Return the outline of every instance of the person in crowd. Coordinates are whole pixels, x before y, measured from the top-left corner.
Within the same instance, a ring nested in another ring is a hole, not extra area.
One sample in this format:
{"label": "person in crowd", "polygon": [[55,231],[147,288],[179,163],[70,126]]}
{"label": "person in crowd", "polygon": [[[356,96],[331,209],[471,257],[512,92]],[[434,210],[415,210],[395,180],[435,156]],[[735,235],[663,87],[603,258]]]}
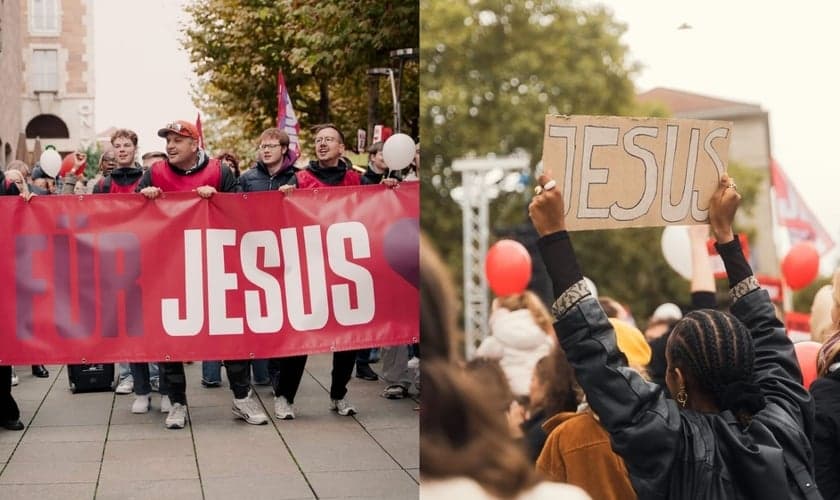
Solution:
{"label": "person in crowd", "polygon": [[[224,168],[218,160],[212,159],[198,146],[199,134],[194,124],[183,120],[170,123],[158,131],[158,136],[166,139],[166,150],[168,159],[155,162],[143,175],[136,189],[147,198],[153,200],[166,191],[195,191],[201,198],[210,198],[217,192],[232,192],[237,190],[237,179],[229,168]],[[232,410],[234,414],[248,423],[257,425],[266,424],[268,420],[260,404],[250,396],[249,360],[225,360],[226,373],[234,396]],[[161,383],[166,385],[171,403],[171,408],[166,419],[166,428],[181,428],[185,426],[187,410],[186,385],[183,362],[160,363],[162,372]]]}
{"label": "person in crowd", "polygon": [[823,343],[837,330],[836,322],[833,321],[831,313],[834,303],[834,287],[828,284],[821,287],[814,296],[811,306],[811,311],[809,322],[811,336],[811,340],[816,342]]}
{"label": "person in crowd", "polygon": [[[12,366],[0,366],[0,427],[9,430],[22,431],[25,426],[20,420],[20,412],[16,402],[11,393],[12,381]],[[34,195],[29,189],[24,175],[18,169],[10,169],[0,173],[0,195],[5,196],[19,195],[28,201]]]}
{"label": "person in crowd", "polygon": [[47,174],[40,166],[37,162],[31,172],[32,185],[34,186],[33,193],[39,195],[56,194],[56,186],[55,179]]}
{"label": "person in crowd", "polygon": [[526,408],[516,400],[499,361],[495,359],[477,357],[466,362],[464,366],[465,371],[471,378],[485,387],[484,397],[491,402],[491,406],[500,413],[505,414],[507,421],[509,434],[519,442],[524,448],[525,444],[522,425],[526,417]]}
{"label": "person in crowd", "polygon": [[537,295],[527,290],[519,294],[495,298],[492,304],[492,313],[489,321],[491,334],[483,340],[476,351],[476,356],[490,358],[499,360],[514,394],[522,404],[526,405],[532,374],[538,361],[549,354],[556,343],[550,334],[552,321],[551,316]]}
{"label": "person in crowd", "polygon": [[142,168],[145,172],[151,165],[159,161],[166,160],[167,158],[166,153],[159,151],[152,151],[143,154],[141,158],[142,164]]}
{"label": "person in crowd", "polygon": [[[316,159],[312,160],[306,169],[297,171],[284,185],[279,185],[278,189],[286,194],[292,193],[295,188],[327,188],[335,186],[351,186],[365,184],[369,182],[353,168],[352,164],[344,157],[345,147],[344,135],[334,124],[324,124],[316,127],[314,137]],[[279,419],[294,419],[293,402],[304,372],[307,355],[274,359],[271,364],[275,373],[275,415]],[[330,391],[330,409],[343,416],[355,415],[358,409],[346,398],[347,385],[351,378],[357,354],[356,350],[334,352]],[[391,186],[397,185],[395,179],[386,179],[381,182]],[[252,168],[250,172],[258,169]]]}
{"label": "person in crowd", "polygon": [[[709,225],[692,225],[688,229],[692,267],[690,284],[691,300],[691,310],[704,309],[717,309],[715,280],[708,255],[707,242],[709,235]],[[650,380],[661,386],[667,397],[672,397],[665,381],[667,365],[666,354],[666,348],[671,329],[676,322],[665,321],[672,324],[668,329],[651,340],[646,331],[646,336],[651,347],[652,355],[648,370]],[[667,306],[665,310],[670,309],[670,316],[677,316],[677,311]],[[677,308],[680,318],[683,312]],[[660,312],[660,317],[669,315]],[[656,310],[652,316],[657,317]]]}
{"label": "person in crowd", "polygon": [[565,357],[565,353],[556,345],[547,356],[541,358],[535,366],[531,379],[529,395],[529,404],[526,418],[521,425],[529,457],[535,463],[543,449],[547,436],[543,426],[550,417],[562,412],[573,412],[577,409],[578,397],[572,369]]}
{"label": "person in crowd", "polygon": [[510,435],[509,425],[496,400],[485,396],[487,385],[464,373],[459,347],[463,340],[456,326],[458,305],[449,271],[426,237],[421,233],[420,242],[420,335],[423,340],[424,368],[421,375],[424,393],[420,414],[420,497],[427,500],[460,498],[487,499],[503,498],[536,500],[560,498],[567,499],[585,499],[587,495],[574,486],[541,481],[518,441]]}
{"label": "person in crowd", "polygon": [[111,171],[118,166],[115,150],[109,145],[101,154],[97,168],[97,173],[88,182],[86,188],[87,193],[92,194],[95,188],[101,180],[110,175]]}
{"label": "person in crowd", "polygon": [[[382,372],[382,379],[388,384],[380,395],[388,399],[402,399],[409,396],[411,387],[418,379],[417,373],[419,368],[419,358],[411,356],[412,345],[385,346],[381,350]],[[416,366],[412,366],[410,362],[413,359]]]}
{"label": "person in crowd", "polygon": [[222,163],[224,167],[230,168],[236,178],[239,178],[241,173],[239,166],[239,160],[237,155],[231,151],[224,150],[215,157]]}
{"label": "person in crowd", "polygon": [[818,378],[811,384],[810,389],[816,404],[814,441],[814,453],[817,485],[824,499],[840,499],[840,268],[834,274],[831,290],[830,329],[834,332],[826,338],[817,355],[817,370]]}
{"label": "person in crowd", "polygon": [[649,342],[655,340],[671,330],[676,322],[682,318],[683,314],[679,306],[673,303],[667,302],[658,306],[648,321],[647,326],[644,333]]}
{"label": "person in crowd", "polygon": [[530,215],[541,237],[540,246],[557,298],[552,308],[556,320],[554,328],[590,405],[610,435],[613,448],[625,461],[633,487],[640,498],[818,498],[811,447],[814,422],[814,402],[803,385],[793,346],[774,312],[768,293],[760,288],[731,228],[740,200],[734,181],[725,174],[709,205],[709,221],[729,279],[732,314],[706,309],[691,312],[675,325],[668,339],[666,382],[675,400],[666,399],[660,386],[645,381],[638,371],[627,369],[624,357],[619,354],[612,325],[585,285],[565,225],[563,196],[553,180],[542,174],[539,179],[541,187],[528,207]]}
{"label": "person in crowd", "polygon": [[[543,423],[543,431],[548,435],[536,461],[537,469],[552,481],[566,482],[580,487],[594,498],[609,500],[631,499],[636,497],[623,459],[612,450],[609,435],[584,398],[579,407],[553,414]],[[642,332],[627,322],[614,318],[608,318],[615,331],[618,350],[626,357],[628,367],[644,375],[646,366],[650,360],[651,352]],[[571,366],[564,354],[560,360],[561,371],[554,377],[555,390],[582,396],[580,387],[576,384]],[[567,401],[567,409],[571,402]]]}

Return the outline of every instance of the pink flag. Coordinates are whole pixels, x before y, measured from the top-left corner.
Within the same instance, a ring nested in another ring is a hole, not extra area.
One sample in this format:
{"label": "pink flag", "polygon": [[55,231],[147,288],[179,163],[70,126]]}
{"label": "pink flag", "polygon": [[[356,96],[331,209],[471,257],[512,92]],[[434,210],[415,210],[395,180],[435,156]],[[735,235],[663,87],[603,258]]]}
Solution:
{"label": "pink flag", "polygon": [[203,131],[201,122],[200,111],[197,116],[196,123],[195,122],[196,127],[199,137],[198,142],[199,140],[199,148],[203,150],[205,149],[205,143]]}
{"label": "pink flag", "polygon": [[290,141],[290,151],[294,154],[294,158],[300,157],[301,150],[299,143],[299,138],[300,126],[295,114],[288,90],[286,86],[282,70],[278,70],[277,91],[278,108],[277,121],[277,127],[284,131],[289,135]]}
{"label": "pink flag", "polygon": [[775,160],[771,158],[771,178],[775,196],[774,200],[777,213],[777,223],[781,226],[787,228],[792,245],[802,241],[811,241],[822,256],[834,247],[835,243],[806,204],[794,186]]}

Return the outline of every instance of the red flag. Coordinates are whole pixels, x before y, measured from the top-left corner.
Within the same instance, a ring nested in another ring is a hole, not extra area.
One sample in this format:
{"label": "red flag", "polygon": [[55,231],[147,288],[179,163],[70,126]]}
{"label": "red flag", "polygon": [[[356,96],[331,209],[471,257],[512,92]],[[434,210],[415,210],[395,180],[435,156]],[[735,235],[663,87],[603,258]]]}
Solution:
{"label": "red flag", "polygon": [[817,218],[805,203],[793,184],[775,160],[771,159],[770,169],[773,191],[775,196],[774,200],[777,213],[777,221],[780,226],[787,228],[792,245],[802,241],[808,241],[813,242],[821,256],[833,248],[835,244],[831,237],[822,226]]}
{"label": "red flag", "polygon": [[198,131],[199,139],[199,148],[203,150],[205,149],[205,143],[203,131],[201,122],[200,113],[200,111],[197,116],[196,123],[195,123],[197,131]]}
{"label": "red flag", "polygon": [[278,70],[277,91],[278,108],[277,121],[277,127],[287,133],[290,139],[290,151],[294,153],[294,158],[299,158],[301,150],[299,143],[299,138],[300,126],[295,114],[291,100],[285,82],[282,70]]}

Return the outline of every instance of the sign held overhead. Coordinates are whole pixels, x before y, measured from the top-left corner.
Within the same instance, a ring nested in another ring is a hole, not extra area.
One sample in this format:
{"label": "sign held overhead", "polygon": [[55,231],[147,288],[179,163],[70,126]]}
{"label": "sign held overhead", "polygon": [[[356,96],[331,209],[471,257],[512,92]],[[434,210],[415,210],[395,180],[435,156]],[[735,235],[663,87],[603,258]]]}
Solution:
{"label": "sign held overhead", "polygon": [[563,190],[568,230],[577,230],[695,224],[707,222],[709,201],[726,169],[732,129],[732,122],[679,119],[547,115],[544,136],[543,165]]}

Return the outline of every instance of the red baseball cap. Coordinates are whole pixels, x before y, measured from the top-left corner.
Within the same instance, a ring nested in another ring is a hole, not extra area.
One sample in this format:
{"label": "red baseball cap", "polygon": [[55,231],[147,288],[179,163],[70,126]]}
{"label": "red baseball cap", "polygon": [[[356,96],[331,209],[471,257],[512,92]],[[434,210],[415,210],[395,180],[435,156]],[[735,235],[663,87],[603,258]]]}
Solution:
{"label": "red baseball cap", "polygon": [[189,137],[195,140],[199,140],[199,135],[196,126],[192,123],[182,120],[176,121],[168,124],[163,128],[159,129],[157,133],[159,137],[165,138],[167,134],[171,132],[185,137]]}

